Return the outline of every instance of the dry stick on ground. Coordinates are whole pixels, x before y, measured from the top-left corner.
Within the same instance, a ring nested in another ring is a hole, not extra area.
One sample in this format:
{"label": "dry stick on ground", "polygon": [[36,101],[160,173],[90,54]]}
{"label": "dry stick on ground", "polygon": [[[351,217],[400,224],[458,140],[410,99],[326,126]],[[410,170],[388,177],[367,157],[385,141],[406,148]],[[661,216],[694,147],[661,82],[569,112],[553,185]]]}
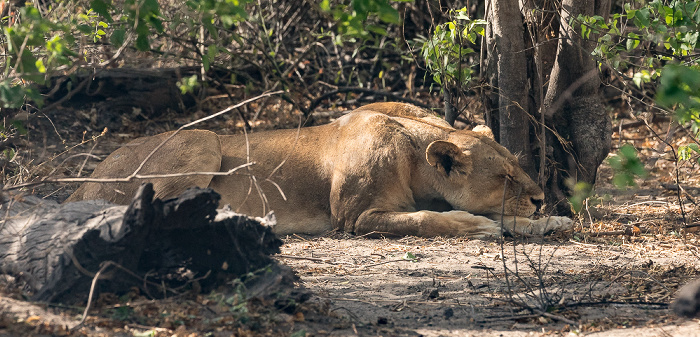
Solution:
{"label": "dry stick on ground", "polygon": [[277,254],[273,257],[292,259],[301,260],[307,260],[315,262],[319,262],[331,264],[337,264],[329,259],[325,259],[309,257],[305,257],[289,255],[281,254]]}
{"label": "dry stick on ground", "polygon": [[81,319],[77,325],[73,328],[80,327],[84,323],[91,305],[96,285],[101,273],[108,267],[111,265],[112,261],[108,261],[103,264],[101,268],[95,274],[92,281],[89,294],[87,303]]}
{"label": "dry stick on ground", "polygon": [[[515,300],[513,296],[513,291],[509,277],[511,273],[509,268],[507,267],[504,256],[504,238],[503,240],[504,227],[505,197],[505,193],[508,183],[508,179],[505,179],[504,186],[504,191],[502,203],[501,222],[501,236],[499,239],[499,243],[501,254],[501,258],[504,270],[504,274],[507,287],[508,297],[510,303],[537,313],[542,316],[543,316],[573,325],[577,325],[578,323],[561,316],[548,313],[544,310],[530,306],[524,301]],[[532,288],[528,282],[522,278],[518,271],[517,257],[513,257],[516,268],[516,272],[512,275],[523,284],[532,294],[536,294],[535,289]],[[544,270],[540,272],[536,272],[540,287],[540,292],[541,296],[547,296],[544,295],[546,288],[543,281],[541,273],[545,271],[550,262],[546,262]],[[545,300],[541,297],[539,300],[540,304],[544,307],[546,306]],[[496,277],[495,273],[493,269],[486,269],[495,277]],[[517,256],[516,246],[514,243],[514,254]],[[531,263],[531,267],[534,270],[533,262],[527,257]],[[548,261],[550,261],[554,253],[553,251]],[[540,260],[541,256],[542,252],[540,252]]]}
{"label": "dry stick on ground", "polygon": [[[94,274],[89,293],[88,300],[81,319],[79,322],[72,330],[79,328],[85,321],[92,303],[94,293],[97,282],[100,278],[100,276],[108,267],[113,266],[126,272],[130,275],[137,278],[141,278],[140,276],[115,262],[111,261],[105,261],[99,270]],[[169,291],[178,295],[178,292],[172,289],[163,286],[163,285],[148,281],[145,276],[143,278],[144,284],[150,284],[163,287],[163,291],[165,292]],[[203,276],[195,279],[190,280],[185,284],[178,288],[181,289],[192,283],[203,279],[209,276],[209,272]],[[81,271],[87,274],[91,274],[91,273],[83,269]],[[73,261],[77,267],[79,265],[75,259]]]}
{"label": "dry stick on ground", "polygon": [[621,274],[619,275],[609,283],[609,286],[613,286],[611,285],[618,280],[626,275],[630,275],[630,277],[632,273],[637,273],[641,274],[658,285],[665,289],[667,293],[664,297],[660,298],[663,299],[669,297],[674,293],[669,289],[662,283],[658,280],[646,272],[641,270],[626,270]]}
{"label": "dry stick on ground", "polygon": [[232,110],[261,98],[281,93],[284,91],[276,91],[262,94],[229,107],[216,113],[181,126],[166,139],[161,142],[157,147],[152,150],[136,169],[133,173],[125,178],[56,178],[52,179],[47,177],[39,181],[3,187],[2,191],[11,190],[47,183],[76,182],[94,182],[98,183],[105,182],[129,182],[138,179],[143,179],[166,178],[196,175],[230,175],[238,170],[255,164],[251,162],[241,165],[225,172],[194,172],[152,175],[140,175],[139,173],[151,157],[167,142],[184,129],[199,123],[219,116]]}
{"label": "dry stick on ground", "polygon": [[397,262],[416,261],[416,259],[397,259],[393,260],[390,260],[376,263],[372,264],[366,265],[361,266],[362,269],[367,268],[385,264]]}

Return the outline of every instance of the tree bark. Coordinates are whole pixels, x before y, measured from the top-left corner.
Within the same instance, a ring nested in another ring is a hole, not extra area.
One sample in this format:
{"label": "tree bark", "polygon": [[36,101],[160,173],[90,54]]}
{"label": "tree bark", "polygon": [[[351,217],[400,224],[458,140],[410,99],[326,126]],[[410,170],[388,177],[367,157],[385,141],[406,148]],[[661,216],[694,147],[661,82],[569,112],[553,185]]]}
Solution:
{"label": "tree bark", "polygon": [[487,32],[487,50],[489,62],[488,66],[493,73],[491,84],[497,93],[497,103],[498,109],[497,128],[492,127],[502,145],[519,157],[520,164],[531,177],[536,178],[536,172],[530,145],[528,108],[529,100],[528,96],[529,90],[527,74],[527,68],[522,19],[518,0],[492,0],[486,8],[490,8],[487,19],[491,23]]}
{"label": "tree bark", "polygon": [[[594,46],[594,39],[584,40],[577,32],[576,27],[569,26],[569,22],[580,14],[591,16],[597,14],[596,11],[609,12],[609,0],[607,6],[600,1],[564,0],[562,4],[559,38],[557,54],[544,101],[545,115],[549,125],[556,134],[549,134],[548,143],[553,145],[553,155],[555,166],[549,167],[547,188],[550,192],[549,204],[561,199],[567,190],[567,179],[571,182],[583,182],[593,185],[596,179],[597,169],[609,152],[611,143],[611,120],[601,101],[598,91],[600,84],[596,64],[590,53]],[[561,206],[558,211],[566,211]]]}
{"label": "tree bark", "polygon": [[[106,261],[112,262],[98,282],[97,292],[125,293],[135,286],[154,297],[173,294],[169,289],[177,288],[196,278],[203,291],[208,291],[230,280],[274,263],[268,255],[278,253],[282,243],[271,231],[270,227],[261,226],[259,221],[231,212],[216,210],[220,196],[210,189],[190,189],[177,198],[166,200],[153,199],[154,192],[150,183],[142,186],[130,206],[116,206],[104,201],[84,201],[60,205],[52,202],[32,197],[11,201],[2,205],[3,214],[8,215],[0,224],[0,273],[10,275],[26,285],[32,300],[52,302],[74,302],[87,299],[93,277]],[[282,272],[280,278],[290,283],[291,274]]]}
{"label": "tree bark", "polygon": [[[598,95],[600,83],[596,64],[590,55],[595,39],[585,40],[577,33],[577,28],[569,25],[569,21],[580,14],[608,16],[610,8],[610,0],[564,0],[559,18],[551,14],[552,4],[541,0],[492,0],[487,6],[487,55],[483,72],[494,89],[495,94],[484,98],[486,109],[486,121],[493,129],[498,141],[512,152],[520,155],[521,165],[534,178],[538,178],[547,196],[546,205],[559,214],[569,214],[571,210],[567,201],[569,182],[583,181],[592,185],[595,181],[597,169],[610,150],[611,126],[610,118]],[[523,29],[523,14],[527,14],[529,34],[525,35]],[[548,83],[546,93],[542,83]],[[529,57],[537,60],[526,63]],[[553,23],[558,31],[550,28]]]}

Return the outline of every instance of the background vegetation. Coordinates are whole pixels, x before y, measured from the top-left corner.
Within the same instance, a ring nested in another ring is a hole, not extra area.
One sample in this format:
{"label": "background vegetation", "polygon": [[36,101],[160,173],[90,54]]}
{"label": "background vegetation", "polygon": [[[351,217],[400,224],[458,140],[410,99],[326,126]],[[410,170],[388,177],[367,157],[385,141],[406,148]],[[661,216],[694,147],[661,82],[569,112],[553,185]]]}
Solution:
{"label": "background vegetation", "polygon": [[[689,144],[673,150],[681,161],[700,157],[698,141],[700,70],[696,70],[699,6],[697,1],[617,1],[604,13],[576,13],[568,2],[528,1],[517,11],[494,17],[488,14],[518,1],[332,0],[313,2],[298,0],[191,0],[181,4],[152,0],[78,1],[2,2],[2,39],[0,43],[0,59],[4,62],[0,82],[0,110],[4,118],[3,137],[4,166],[8,167],[17,153],[11,141],[25,132],[27,115],[47,112],[91,95],[96,78],[112,78],[119,70],[137,69],[139,78],[119,78],[132,87],[152,70],[169,70],[184,98],[165,108],[186,113],[216,108],[202,103],[209,97],[225,97],[234,102],[267,91],[280,90],[291,114],[300,114],[305,124],[314,124],[320,110],[343,109],[378,100],[401,100],[432,108],[450,121],[473,125],[483,121],[494,128],[497,138],[514,133],[502,124],[512,118],[498,118],[498,113],[515,107],[524,113],[524,136],[511,143],[528,144],[524,149],[512,148],[507,138],[500,141],[523,156],[529,172],[558,197],[572,192],[568,176],[592,184],[597,164],[583,164],[585,154],[576,148],[575,131],[565,130],[552,110],[567,110],[566,104],[546,98],[555,93],[557,41],[572,41],[573,46],[597,62],[595,93],[584,94],[602,102],[626,101],[632,109],[615,110],[605,103],[605,116],[626,117],[648,119],[673,117],[692,137]],[[494,81],[493,70],[504,62],[497,50],[488,50],[490,28],[499,26],[499,21],[519,23],[523,41],[524,70],[528,75],[522,103],[505,91],[502,83],[516,83],[506,79]],[[625,150],[614,160],[621,173],[620,184],[630,184],[643,170],[637,164],[635,151]],[[248,130],[274,99],[268,99],[253,110],[244,107],[237,115]],[[586,125],[580,118],[574,120],[565,116],[566,125]],[[124,94],[119,87],[110,87],[112,97]],[[567,166],[567,153],[573,156],[574,166]],[[558,142],[562,144],[560,150],[546,150]],[[123,125],[104,122],[113,129]],[[15,172],[8,168],[6,182]],[[560,90],[570,90],[570,82]],[[579,167],[590,165],[588,172]]]}

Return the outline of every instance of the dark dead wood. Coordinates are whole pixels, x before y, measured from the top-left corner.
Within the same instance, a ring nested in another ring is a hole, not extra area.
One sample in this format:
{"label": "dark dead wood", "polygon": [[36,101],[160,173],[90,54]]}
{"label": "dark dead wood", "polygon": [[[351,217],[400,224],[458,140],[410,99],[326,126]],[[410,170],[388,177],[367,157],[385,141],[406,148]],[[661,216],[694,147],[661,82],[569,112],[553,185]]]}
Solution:
{"label": "dark dead wood", "polygon": [[270,227],[261,225],[261,221],[227,211],[216,212],[220,195],[209,189],[190,189],[177,198],[165,200],[153,199],[154,193],[151,184],[144,184],[129,206],[116,206],[103,201],[85,201],[61,205],[33,197],[15,198],[1,206],[5,219],[0,223],[0,273],[9,274],[25,284],[31,299],[38,301],[67,302],[82,301],[86,299],[93,278],[107,260],[111,262],[98,281],[96,292],[123,293],[136,286],[155,297],[172,295],[174,289],[195,281],[202,291],[209,291],[226,282],[275,263],[268,255],[278,253],[282,242],[272,234]]}

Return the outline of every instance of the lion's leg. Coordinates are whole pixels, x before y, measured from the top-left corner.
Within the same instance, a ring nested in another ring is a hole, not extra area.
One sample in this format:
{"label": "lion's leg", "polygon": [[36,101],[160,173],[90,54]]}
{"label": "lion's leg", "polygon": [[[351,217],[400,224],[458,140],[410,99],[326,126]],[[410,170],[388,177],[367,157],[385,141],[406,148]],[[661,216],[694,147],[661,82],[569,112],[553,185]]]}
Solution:
{"label": "lion's leg", "polygon": [[376,209],[371,209],[362,213],[355,223],[354,232],[359,235],[373,232],[390,234],[402,236],[409,235],[429,237],[434,236],[466,236],[476,238],[480,238],[500,236],[500,228],[496,222],[485,217],[474,215],[468,212],[462,211],[437,212],[424,210],[413,212],[402,212],[384,211]]}
{"label": "lion's leg", "polygon": [[[128,143],[115,151],[96,167],[91,177],[104,179],[125,178],[133,174],[136,169],[144,163],[138,174],[156,176],[158,175],[184,173],[180,176],[163,178],[137,179],[127,182],[84,183],[65,202],[71,202],[83,200],[102,199],[119,204],[128,204],[142,183],[147,182],[153,183],[157,198],[175,197],[190,187],[207,187],[212,179],[211,175],[183,175],[192,172],[216,172],[220,170],[222,156],[220,142],[218,136],[213,132],[201,130],[184,130],[173,136],[173,131],[148,137],[139,138]],[[159,149],[151,155],[152,150]]]}
{"label": "lion's leg", "polygon": [[505,231],[513,234],[534,235],[543,235],[552,232],[570,231],[573,227],[573,222],[570,218],[557,216],[545,217],[535,220],[529,219],[529,218],[509,216],[502,216],[498,214],[488,216],[500,224],[501,220],[503,221]]}

